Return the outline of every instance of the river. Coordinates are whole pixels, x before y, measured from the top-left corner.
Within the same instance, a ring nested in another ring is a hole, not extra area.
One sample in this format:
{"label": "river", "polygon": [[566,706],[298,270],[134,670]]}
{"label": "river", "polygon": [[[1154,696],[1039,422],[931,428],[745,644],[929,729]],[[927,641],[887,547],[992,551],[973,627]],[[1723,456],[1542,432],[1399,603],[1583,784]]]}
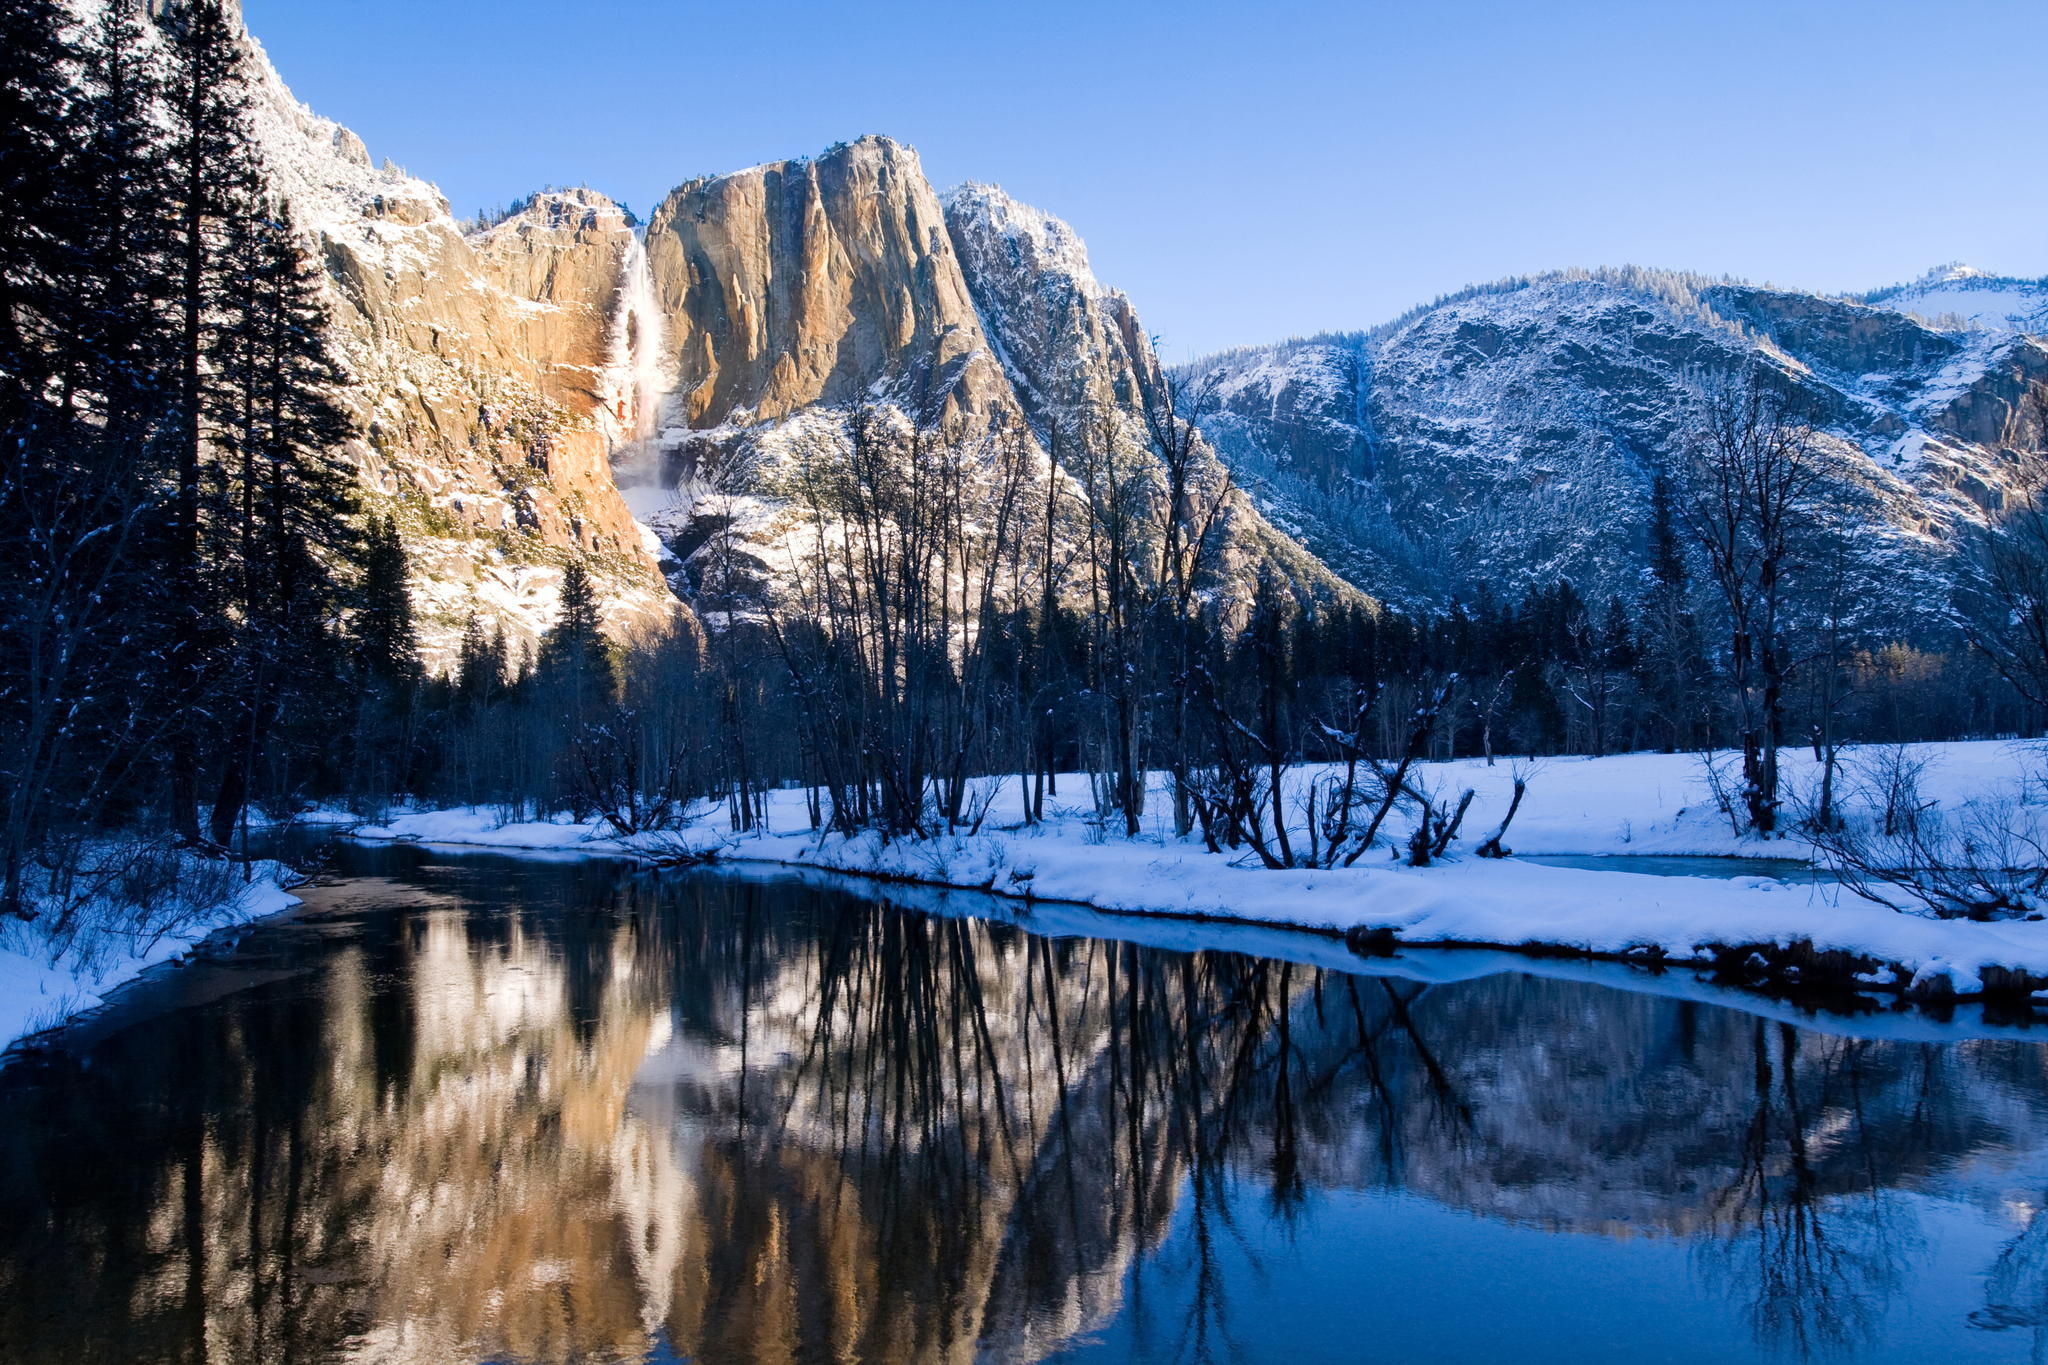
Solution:
{"label": "river", "polygon": [[1846,1019],[1716,1003],[1617,969],[1573,980],[1494,956],[1369,963],[1303,936],[1152,926],[1131,943],[1113,923],[966,896],[879,892],[812,879],[344,845],[303,910],[151,977],[0,1074],[0,1362],[1109,1361],[1975,1361],[2043,1359],[2048,1326],[2048,1050],[2023,1028],[1884,1013]]}

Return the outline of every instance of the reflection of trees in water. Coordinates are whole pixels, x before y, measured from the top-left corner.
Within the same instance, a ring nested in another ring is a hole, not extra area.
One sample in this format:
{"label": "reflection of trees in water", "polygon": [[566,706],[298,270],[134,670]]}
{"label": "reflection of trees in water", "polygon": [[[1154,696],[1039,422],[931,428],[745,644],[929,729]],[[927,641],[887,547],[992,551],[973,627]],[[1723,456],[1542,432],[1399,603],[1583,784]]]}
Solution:
{"label": "reflection of trees in water", "polygon": [[1972,1315],[1973,1324],[1992,1331],[2027,1329],[2031,1346],[2029,1360],[2037,1365],[2048,1360],[2048,1218],[2041,1217],[2041,1203],[2025,1210],[2025,1227],[2003,1247],[1986,1278],[1985,1307]]}
{"label": "reflection of trees in water", "polygon": [[1911,1232],[1899,1226],[1886,1188],[1925,1140],[1924,1114],[1916,1104],[1902,1129],[1873,1124],[1864,1106],[1868,1045],[1858,1041],[1818,1040],[1810,1049],[1793,1027],[1752,1021],[1753,1113],[1744,1129],[1738,1166],[1711,1201],[1715,1240],[1706,1243],[1707,1260],[1736,1294],[1744,1297],[1757,1340],[1782,1353],[1804,1356],[1845,1352],[1867,1340],[1900,1277]]}
{"label": "reflection of trees in water", "polygon": [[[1191,1187],[1192,1246],[1201,1257],[1229,1212],[1217,1190],[1233,1138],[1254,1111],[1278,1115],[1264,1130],[1277,1154],[1292,1146],[1293,1105],[1271,1106],[1272,1091],[1286,1092],[1287,982],[1297,968],[1222,955],[1168,957],[1123,945],[1037,938],[981,922],[884,913],[838,915],[808,944],[753,939],[762,961],[742,974],[773,981],[722,1034],[785,1064],[740,1065],[751,1099],[730,1117],[721,1147],[756,1175],[733,1185],[754,1206],[727,1211],[757,1275],[770,1233],[800,1216],[843,1242],[853,1222],[892,1291],[868,1320],[840,1327],[865,1358],[1038,1355],[1112,1314],[1133,1259],[1165,1235],[1185,1176]],[[791,1208],[789,1187],[773,1175],[796,1152],[825,1158],[847,1183],[828,1207]],[[1211,1263],[1196,1267],[1196,1346],[1220,1329],[1222,1275]],[[704,1320],[729,1325],[751,1316],[713,1300]],[[743,1334],[703,1345],[712,1357],[741,1354]],[[703,1112],[705,1095],[691,1093],[675,1110]],[[744,1297],[754,1290],[735,1279],[725,1290]],[[717,1068],[696,1066],[685,1086]]]}
{"label": "reflection of trees in water", "polygon": [[665,885],[547,868],[464,888],[474,911],[366,917],[341,948],[315,954],[316,981],[257,989],[114,1036],[88,1070],[21,1093],[24,1118],[0,1124],[0,1359],[308,1360],[346,1345],[376,1360],[637,1358],[655,1341],[702,1360],[1038,1358],[1122,1316],[1156,1356],[1226,1359],[1254,1338],[1229,1302],[1260,1228],[1287,1224],[1318,1187],[1398,1187],[1483,1214],[1560,1231],[1681,1234],[1706,1244],[1701,1265],[1750,1308],[1759,1337],[1795,1352],[1855,1341],[1913,1249],[1887,1195],[2040,1121],[2039,1050],[2001,1042],[1939,1049],[1823,1038],[1732,1013],[1559,983],[1505,977],[1433,988],[1215,952],[1178,954],[878,908],[808,887],[693,878]]}
{"label": "reflection of trees in water", "polygon": [[580,1030],[565,962],[523,917],[442,914],[411,920],[369,919],[358,944],[318,958],[321,976],[310,988],[255,989],[122,1032],[94,1052],[91,1072],[22,1096],[29,1113],[7,1133],[53,1133],[0,1180],[30,1169],[43,1184],[32,1216],[64,1220],[22,1248],[0,1216],[0,1271],[8,1280],[0,1337],[30,1360],[271,1360],[320,1358],[349,1341],[367,1358],[451,1359],[450,1342],[487,1338],[509,1353],[537,1357],[638,1351],[634,1287],[619,1257],[606,1150],[654,1017],[649,1010],[614,1009],[599,987],[595,1031]]}

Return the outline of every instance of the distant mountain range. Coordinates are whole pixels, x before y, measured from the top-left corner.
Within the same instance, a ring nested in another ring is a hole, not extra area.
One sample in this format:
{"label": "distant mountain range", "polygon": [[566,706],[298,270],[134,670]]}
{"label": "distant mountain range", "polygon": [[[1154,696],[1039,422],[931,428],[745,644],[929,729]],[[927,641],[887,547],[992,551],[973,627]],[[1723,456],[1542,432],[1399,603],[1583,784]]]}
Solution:
{"label": "distant mountain range", "polygon": [[1888,565],[1892,587],[1936,586],[1956,527],[1998,513],[2016,475],[2012,447],[2040,447],[2043,434],[2023,395],[2048,378],[2048,348],[2038,334],[2048,313],[2048,281],[2008,279],[1950,265],[1910,283],[1849,300],[1639,268],[1564,272],[1466,289],[1375,329],[1231,351],[1186,367],[1214,383],[1219,407],[1205,422],[1209,436],[1274,519],[1349,578],[1396,602],[1430,606],[1485,582],[1506,592],[1568,577],[1586,594],[1632,591],[1643,567],[1652,480],[1675,460],[1674,442],[1688,393],[1758,362],[1803,396],[1828,441],[1863,553]]}

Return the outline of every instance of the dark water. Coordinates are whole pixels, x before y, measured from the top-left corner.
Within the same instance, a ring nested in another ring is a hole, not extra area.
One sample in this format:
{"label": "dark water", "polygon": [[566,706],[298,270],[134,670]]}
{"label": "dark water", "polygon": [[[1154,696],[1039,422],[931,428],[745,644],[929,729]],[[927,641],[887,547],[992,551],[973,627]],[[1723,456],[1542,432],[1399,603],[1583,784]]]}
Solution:
{"label": "dark water", "polygon": [[308,913],[134,990],[111,1011],[0,1074],[0,1361],[1068,1360],[1719,1361],[1795,1358],[1934,1361],[2041,1359],[2048,1285],[2048,1053],[2025,1033],[1883,1016],[1815,1028],[1706,1003],[1515,972],[1433,983],[1364,974],[1326,944],[1283,958],[1038,935],[1006,922],[887,905],[813,883],[393,850],[348,852],[350,880],[318,892]]}

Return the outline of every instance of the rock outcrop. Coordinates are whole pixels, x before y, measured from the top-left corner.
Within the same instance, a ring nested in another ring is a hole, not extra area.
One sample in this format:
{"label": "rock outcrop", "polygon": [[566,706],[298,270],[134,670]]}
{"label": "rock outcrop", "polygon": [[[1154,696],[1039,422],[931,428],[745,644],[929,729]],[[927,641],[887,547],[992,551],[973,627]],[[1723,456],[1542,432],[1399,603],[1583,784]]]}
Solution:
{"label": "rock outcrop", "polygon": [[1013,406],[949,239],[944,212],[910,148],[871,136],[833,149],[815,160],[776,163],[686,183],[671,193],[650,220],[647,252],[658,301],[666,315],[677,367],[676,414],[691,428],[776,421],[816,405],[844,406],[871,397],[888,397],[929,420],[983,419]]}
{"label": "rock outcrop", "polygon": [[[969,440],[1000,427],[1020,434],[1050,459],[1063,439],[1114,440],[1141,461],[1151,458],[1143,412],[1163,397],[1165,377],[1128,299],[1096,282],[1074,230],[989,186],[968,185],[943,202],[924,176],[914,151],[884,137],[866,137],[809,160],[776,163],[683,184],[653,214],[646,239],[649,268],[666,327],[676,385],[665,410],[664,459],[647,503],[661,505],[652,520],[684,560],[716,532],[738,528],[765,591],[785,531],[764,469],[785,469],[818,427],[858,404],[891,404],[917,422]],[[1245,593],[1261,564],[1276,567],[1304,590],[1322,597],[1352,595],[1352,590],[1237,496],[1232,502],[1221,587]]]}
{"label": "rock outcrop", "polygon": [[583,190],[538,194],[489,229],[467,234],[437,190],[391,165],[374,166],[359,138],[299,105],[251,39],[256,95],[253,124],[272,182],[324,259],[330,280],[337,348],[352,377],[346,398],[361,422],[354,453],[370,502],[396,516],[411,550],[423,645],[430,667],[445,667],[469,615],[528,642],[552,623],[561,571],[573,559],[582,561],[600,583],[611,628],[623,634],[661,621],[678,608],[659,571],[658,551],[620,498],[609,465],[634,417],[619,408],[615,318],[636,237],[622,210],[600,194]]}

